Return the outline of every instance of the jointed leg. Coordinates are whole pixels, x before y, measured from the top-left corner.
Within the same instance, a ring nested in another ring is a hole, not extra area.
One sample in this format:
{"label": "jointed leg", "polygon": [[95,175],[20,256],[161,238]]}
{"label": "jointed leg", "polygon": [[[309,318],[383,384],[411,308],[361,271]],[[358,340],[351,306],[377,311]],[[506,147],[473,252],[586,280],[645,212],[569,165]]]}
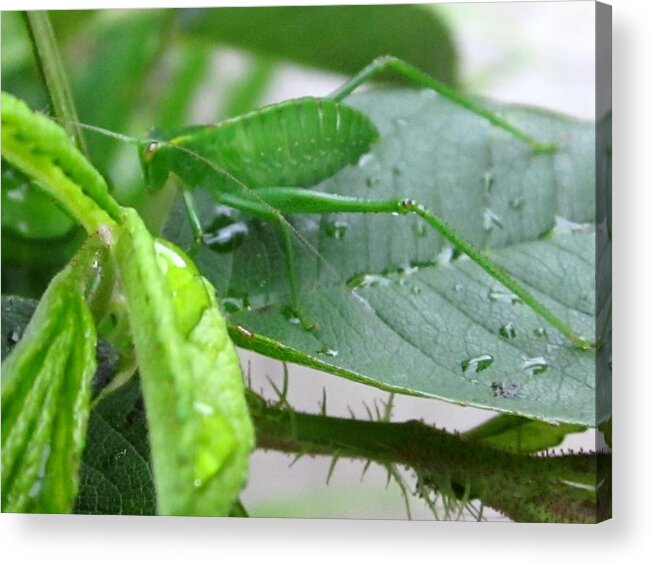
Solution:
{"label": "jointed leg", "polygon": [[[222,203],[266,219],[274,221],[278,226],[281,238],[281,244],[285,253],[291,307],[298,312],[298,286],[296,272],[295,256],[291,232],[289,226],[280,213],[273,208],[266,205],[261,201],[257,202],[249,199],[240,198],[231,194],[220,194],[218,200]],[[184,204],[194,239],[195,246],[206,242],[206,236],[203,230],[196,207],[195,201],[190,190],[183,190],[183,197]]]}
{"label": "jointed leg", "polygon": [[298,311],[298,287],[296,270],[295,255],[291,231],[285,222],[280,219],[277,223],[281,237],[281,243],[285,252],[287,273],[289,285],[291,307],[296,311]]}
{"label": "jointed leg", "polygon": [[488,109],[484,108],[470,99],[458,93],[449,87],[441,83],[417,68],[395,57],[385,56],[376,59],[328,97],[338,101],[345,98],[359,86],[379,74],[389,71],[395,72],[404,78],[422,87],[431,89],[450,100],[484,118],[494,125],[503,129],[529,145],[537,153],[553,152],[558,149],[556,143],[545,143],[537,140]]}
{"label": "jointed leg", "polygon": [[563,321],[542,304],[526,289],[499,266],[490,260],[487,256],[457,234],[455,230],[442,219],[428,210],[421,204],[411,199],[368,200],[313,191],[288,188],[269,188],[256,190],[256,194],[267,204],[276,209],[282,209],[284,213],[331,213],[336,212],[363,213],[395,213],[406,214],[413,213],[419,216],[445,238],[460,252],[465,254],[492,277],[502,284],[540,316],[546,320],[562,334],[569,339],[574,346],[585,349],[594,345],[590,342],[579,336]]}
{"label": "jointed leg", "polygon": [[204,235],[202,227],[191,190],[187,189],[183,189],[182,194],[183,200],[195,243],[199,243],[203,242]]}

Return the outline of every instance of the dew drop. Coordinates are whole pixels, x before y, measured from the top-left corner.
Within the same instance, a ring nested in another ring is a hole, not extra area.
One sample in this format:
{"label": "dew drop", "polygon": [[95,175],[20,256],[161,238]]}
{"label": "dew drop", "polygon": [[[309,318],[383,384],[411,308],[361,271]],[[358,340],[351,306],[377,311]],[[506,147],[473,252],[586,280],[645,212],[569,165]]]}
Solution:
{"label": "dew drop", "polygon": [[488,170],[482,175],[483,185],[484,183],[484,188],[486,191],[487,195],[490,195],[491,190],[495,181],[493,172],[492,170]]}
{"label": "dew drop", "polygon": [[514,294],[504,289],[494,289],[489,292],[488,296],[491,301],[514,304],[521,303],[521,299]]}
{"label": "dew drop", "polygon": [[316,352],[319,356],[332,357],[336,357],[340,354],[339,353],[338,351],[328,347],[324,346],[324,347],[320,349]]}
{"label": "dew drop", "polygon": [[595,231],[595,225],[592,223],[579,223],[573,222],[565,218],[556,215],[555,219],[554,234],[561,234],[586,233]]}
{"label": "dew drop", "polygon": [[371,188],[379,183],[379,178],[375,176],[370,176],[366,177],[365,182],[367,187]]}
{"label": "dew drop", "polygon": [[354,277],[347,282],[348,286],[353,289],[357,288],[378,287],[384,287],[391,284],[392,280],[386,276],[375,274],[366,274]]}
{"label": "dew drop", "polygon": [[202,480],[200,479],[195,479],[193,483],[194,487],[197,488],[201,487],[202,485]]}
{"label": "dew drop", "polygon": [[546,329],[542,327],[539,327],[533,330],[533,334],[538,337],[547,337],[547,333]]}
{"label": "dew drop", "polygon": [[221,253],[231,252],[240,246],[248,233],[248,228],[246,224],[242,222],[237,222],[222,228],[210,234],[204,235],[204,243],[211,249]]}
{"label": "dew drop", "polygon": [[468,371],[476,373],[480,372],[486,369],[492,365],[494,361],[494,357],[489,354],[486,354],[470,358],[462,361],[460,365],[462,370],[464,373]]}
{"label": "dew drop", "polygon": [[416,222],[412,227],[412,229],[415,235],[420,238],[424,238],[427,234],[427,229],[425,225],[421,222]]}
{"label": "dew drop", "polygon": [[500,336],[508,340],[514,339],[516,336],[516,332],[512,323],[506,323],[500,327],[499,332]]}
{"label": "dew drop", "polygon": [[224,310],[229,313],[235,313],[250,310],[250,302],[248,294],[245,293],[241,295],[230,295],[220,298],[220,302]]}
{"label": "dew drop", "polygon": [[454,249],[449,246],[445,246],[438,254],[435,259],[438,265],[445,266],[449,265],[454,255]]}
{"label": "dew drop", "polygon": [[14,329],[9,333],[8,338],[8,343],[11,347],[12,346],[16,345],[19,341],[21,337],[21,333],[18,329]]}
{"label": "dew drop", "polygon": [[458,283],[454,285],[453,290],[456,292],[461,292],[464,288],[465,287],[461,284],[458,284]]}
{"label": "dew drop", "polygon": [[420,295],[422,290],[421,289],[419,286],[413,285],[410,289],[411,294],[416,295]]}
{"label": "dew drop", "polygon": [[317,323],[306,318],[302,316],[292,307],[288,305],[282,309],[282,313],[286,320],[291,324],[295,326],[299,326],[306,331],[311,332],[316,332],[320,330]]}
{"label": "dew drop", "polygon": [[539,375],[544,373],[549,369],[549,365],[544,357],[537,357],[533,358],[524,358],[521,367],[523,370],[532,375]]}
{"label": "dew drop", "polygon": [[486,209],[483,214],[483,226],[484,230],[488,231],[492,230],[494,226],[496,226],[501,229],[505,228],[500,217],[494,213],[491,209]]}
{"label": "dew drop", "polygon": [[510,200],[509,201],[509,205],[512,209],[517,210],[521,210],[524,206],[524,198],[522,197],[518,197]]}
{"label": "dew drop", "polygon": [[198,413],[205,416],[210,416],[214,414],[214,410],[213,407],[207,404],[200,401],[194,401],[193,406],[194,410]]}
{"label": "dew drop", "polygon": [[241,245],[248,233],[248,228],[246,224],[242,222],[238,222],[233,218],[234,212],[231,208],[224,206],[216,206],[214,217],[204,235],[203,242],[211,249],[221,253],[231,252]]}
{"label": "dew drop", "polygon": [[373,164],[376,160],[375,156],[371,153],[367,153],[363,155],[360,158],[358,163],[360,167],[365,168],[366,168]]}
{"label": "dew drop", "polygon": [[19,186],[19,187],[8,189],[6,192],[6,197],[10,200],[21,202],[26,199],[26,191],[25,186]]}
{"label": "dew drop", "polygon": [[297,325],[301,325],[301,320],[296,311],[292,307],[288,306],[283,309],[282,313],[285,318],[290,324]]}
{"label": "dew drop", "polygon": [[403,127],[407,125],[408,125],[408,121],[406,119],[402,118],[395,118],[393,121],[395,125],[400,126],[398,127]]}
{"label": "dew drop", "polygon": [[325,225],[325,233],[327,237],[332,238],[336,240],[343,240],[349,227],[348,223],[341,221],[335,221],[333,222],[327,222]]}

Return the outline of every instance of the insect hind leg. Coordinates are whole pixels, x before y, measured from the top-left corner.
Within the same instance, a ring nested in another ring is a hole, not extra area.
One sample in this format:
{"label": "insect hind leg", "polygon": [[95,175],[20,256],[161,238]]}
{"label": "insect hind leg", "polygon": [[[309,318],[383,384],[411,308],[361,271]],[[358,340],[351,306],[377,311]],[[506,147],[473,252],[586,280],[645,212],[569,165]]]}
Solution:
{"label": "insect hind leg", "polygon": [[461,253],[465,254],[489,275],[499,282],[517,296],[536,313],[567,338],[577,348],[586,349],[594,347],[593,343],[577,335],[568,325],[545,306],[528,290],[485,254],[463,238],[439,216],[429,210],[423,205],[412,199],[369,200],[309,190],[301,190],[282,188],[267,188],[257,190],[256,194],[267,204],[286,213],[383,213],[416,214],[457,249]]}

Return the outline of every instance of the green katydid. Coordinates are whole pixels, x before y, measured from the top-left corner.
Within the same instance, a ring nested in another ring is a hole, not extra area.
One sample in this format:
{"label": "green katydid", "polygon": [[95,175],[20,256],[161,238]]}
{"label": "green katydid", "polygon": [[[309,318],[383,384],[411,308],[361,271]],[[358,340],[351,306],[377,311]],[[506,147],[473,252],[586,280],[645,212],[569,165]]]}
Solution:
{"label": "green katydid", "polygon": [[357,162],[378,138],[377,128],[364,114],[343,104],[343,100],[361,84],[382,72],[390,70],[421,87],[432,89],[444,97],[476,114],[529,146],[534,153],[553,152],[557,145],[539,141],[489,110],[448,88],[409,64],[391,57],[382,57],[373,62],[327,98],[304,98],[273,105],[211,126],[189,126],[165,132],[155,132],[145,141],[138,142],[146,182],[152,190],[161,189],[171,172],[179,177],[184,187],[184,198],[191,225],[198,241],[205,240],[191,193],[195,187],[208,187],[217,202],[275,222],[279,226],[285,254],[292,307],[298,310],[298,291],[290,226],[282,215],[289,214],[350,213],[415,214],[442,236],[459,252],[466,255],[579,348],[591,347],[591,343],[578,335],[506,272],[462,237],[439,216],[417,201],[408,197],[392,199],[363,199],[305,189],[327,178],[345,166]]}

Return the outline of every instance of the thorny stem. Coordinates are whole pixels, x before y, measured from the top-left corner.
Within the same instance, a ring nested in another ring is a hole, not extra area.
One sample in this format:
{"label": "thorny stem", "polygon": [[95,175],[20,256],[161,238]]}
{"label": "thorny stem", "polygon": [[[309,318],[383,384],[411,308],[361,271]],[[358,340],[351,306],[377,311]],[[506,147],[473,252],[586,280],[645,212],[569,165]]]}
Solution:
{"label": "thorny stem", "polygon": [[399,464],[412,468],[418,476],[420,490],[435,491],[458,498],[479,499],[486,505],[490,506],[517,521],[540,522],[593,522],[604,517],[611,507],[598,505],[597,500],[602,500],[602,490],[595,485],[596,464],[609,467],[611,455],[603,453],[586,453],[552,456],[524,455],[502,451],[416,421],[398,423],[345,419],[297,412],[265,402],[261,397],[251,393],[249,399],[258,448],[311,455],[326,455],[370,460],[383,465]]}

